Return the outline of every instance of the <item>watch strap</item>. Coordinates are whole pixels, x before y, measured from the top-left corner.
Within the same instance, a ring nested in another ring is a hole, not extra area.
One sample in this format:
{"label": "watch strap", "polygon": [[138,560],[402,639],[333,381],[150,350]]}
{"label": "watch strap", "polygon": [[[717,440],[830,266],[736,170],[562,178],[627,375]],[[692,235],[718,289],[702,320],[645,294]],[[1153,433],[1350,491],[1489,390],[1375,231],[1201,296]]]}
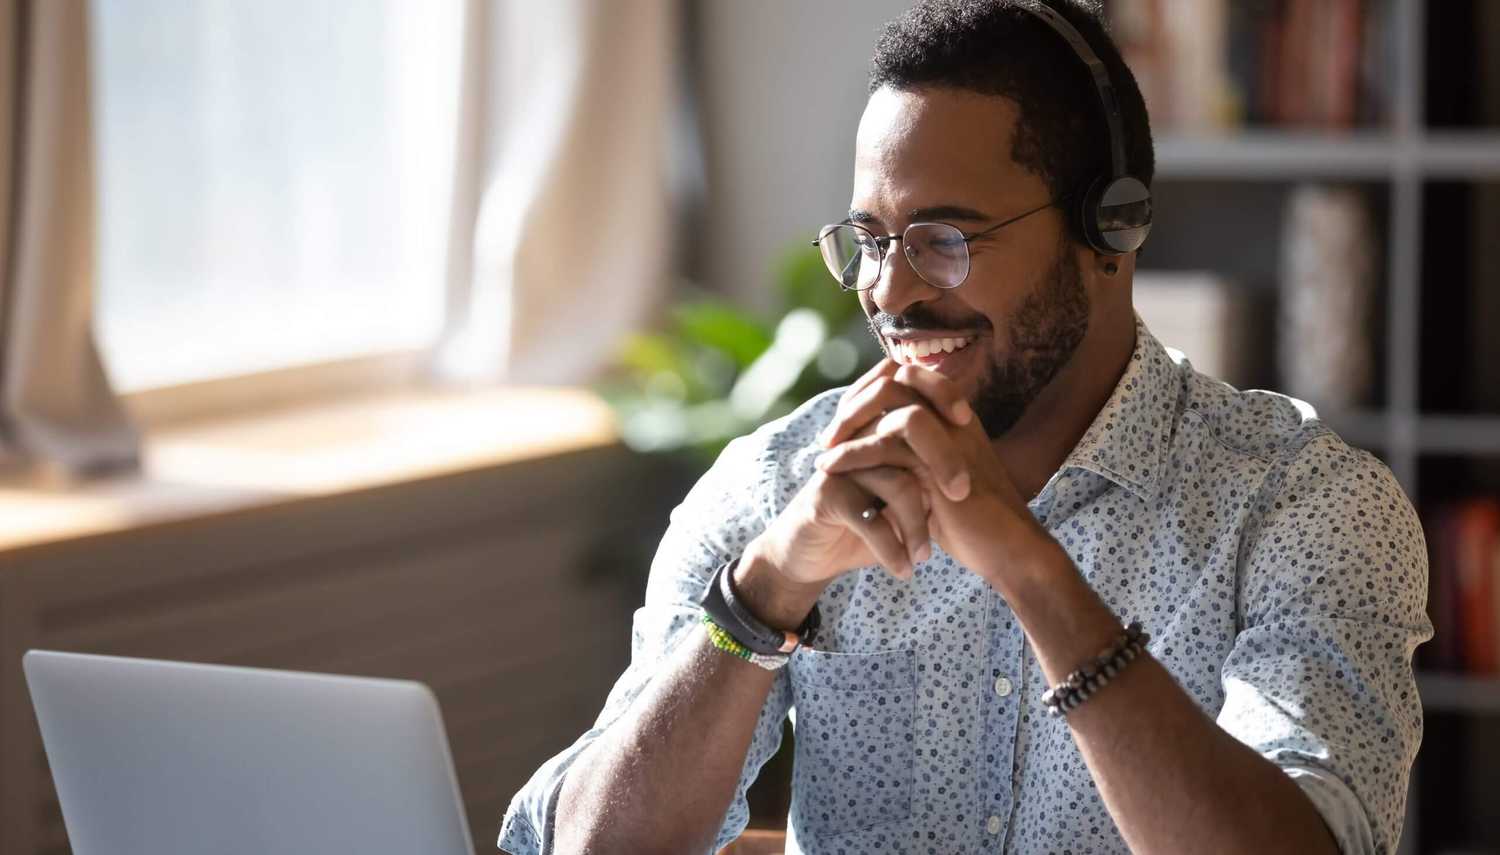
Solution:
{"label": "watch strap", "polygon": [[769,626],[759,619],[739,597],[732,578],[734,570],[738,563],[737,558],[719,566],[703,593],[699,603],[706,613],[722,628],[752,652],[764,655],[790,654],[800,646],[811,646],[822,621],[816,603],[797,631],[793,632],[779,630]]}

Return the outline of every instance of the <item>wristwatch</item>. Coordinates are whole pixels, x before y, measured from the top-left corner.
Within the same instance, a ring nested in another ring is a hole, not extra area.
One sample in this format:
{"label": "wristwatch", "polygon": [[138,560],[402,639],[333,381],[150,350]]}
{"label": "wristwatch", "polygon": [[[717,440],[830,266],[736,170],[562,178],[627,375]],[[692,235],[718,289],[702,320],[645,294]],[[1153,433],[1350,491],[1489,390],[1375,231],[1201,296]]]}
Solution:
{"label": "wristwatch", "polygon": [[821,623],[821,616],[815,603],[807,617],[795,632],[780,630],[770,627],[756,617],[738,596],[732,581],[733,572],[738,563],[738,557],[720,565],[700,597],[700,606],[717,624],[753,653],[764,655],[789,655],[800,646],[812,646]]}

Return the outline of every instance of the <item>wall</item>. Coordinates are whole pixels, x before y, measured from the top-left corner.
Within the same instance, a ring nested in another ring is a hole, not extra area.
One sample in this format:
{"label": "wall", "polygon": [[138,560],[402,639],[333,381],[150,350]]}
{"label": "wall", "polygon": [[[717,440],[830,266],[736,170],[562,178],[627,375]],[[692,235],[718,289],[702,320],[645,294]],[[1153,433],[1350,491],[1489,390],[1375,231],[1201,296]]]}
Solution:
{"label": "wall", "polygon": [[697,38],[690,50],[696,53],[696,79],[705,149],[707,196],[699,232],[706,245],[693,254],[699,269],[692,272],[714,290],[741,297],[750,305],[764,306],[770,291],[771,263],[794,241],[811,241],[821,225],[841,219],[847,211],[852,178],[854,137],[864,104],[869,60],[882,25],[910,5],[906,0],[861,0],[860,4],[811,2],[803,0],[692,0]]}

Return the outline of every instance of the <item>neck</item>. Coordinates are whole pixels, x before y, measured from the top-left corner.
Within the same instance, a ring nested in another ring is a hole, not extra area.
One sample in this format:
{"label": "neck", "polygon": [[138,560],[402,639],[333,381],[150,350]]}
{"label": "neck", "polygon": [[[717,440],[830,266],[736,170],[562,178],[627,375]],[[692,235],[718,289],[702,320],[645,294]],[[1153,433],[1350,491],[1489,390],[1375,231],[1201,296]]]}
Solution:
{"label": "neck", "polygon": [[1123,312],[1116,312],[1095,320],[1074,355],[1028,407],[1020,420],[1004,435],[991,441],[993,448],[1009,470],[1019,492],[1028,499],[1035,496],[1062,464],[1108,400],[1127,366],[1135,346],[1135,320],[1128,303]]}

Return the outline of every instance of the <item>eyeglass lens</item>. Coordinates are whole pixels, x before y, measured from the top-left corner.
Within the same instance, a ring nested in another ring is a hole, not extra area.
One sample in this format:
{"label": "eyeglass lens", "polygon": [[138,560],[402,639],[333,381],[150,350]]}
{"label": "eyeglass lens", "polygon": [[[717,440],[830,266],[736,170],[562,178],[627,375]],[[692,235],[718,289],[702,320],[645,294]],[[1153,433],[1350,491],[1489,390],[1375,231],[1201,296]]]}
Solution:
{"label": "eyeglass lens", "polygon": [[[927,283],[940,288],[955,288],[964,281],[969,271],[968,245],[961,231],[954,226],[936,223],[917,223],[909,226],[899,239],[903,252],[917,274]],[[847,224],[825,226],[819,236],[819,247],[828,270],[845,290],[864,290],[873,286],[879,277],[884,254],[881,244],[890,242],[877,239],[873,233],[863,227]]]}

